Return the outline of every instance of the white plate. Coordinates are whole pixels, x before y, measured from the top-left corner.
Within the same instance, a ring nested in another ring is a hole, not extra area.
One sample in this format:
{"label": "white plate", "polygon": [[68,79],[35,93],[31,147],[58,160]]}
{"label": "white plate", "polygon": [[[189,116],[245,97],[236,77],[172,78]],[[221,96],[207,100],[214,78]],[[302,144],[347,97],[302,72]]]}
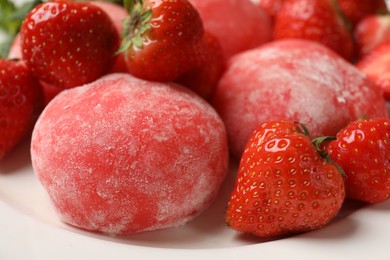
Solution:
{"label": "white plate", "polygon": [[233,165],[219,197],[213,206],[196,219],[181,227],[129,236],[112,237],[95,233],[83,231],[60,222],[52,208],[47,195],[32,171],[29,152],[28,142],[20,146],[0,164],[0,260],[32,260],[91,259],[95,260],[118,259],[201,259],[205,257],[217,257],[224,259],[390,259],[389,243],[390,239],[390,201],[374,205],[364,205],[357,203],[347,203],[338,218],[322,229],[281,239],[268,241],[255,238],[251,236],[239,234],[225,226],[223,218],[227,200],[233,184],[235,169]]}

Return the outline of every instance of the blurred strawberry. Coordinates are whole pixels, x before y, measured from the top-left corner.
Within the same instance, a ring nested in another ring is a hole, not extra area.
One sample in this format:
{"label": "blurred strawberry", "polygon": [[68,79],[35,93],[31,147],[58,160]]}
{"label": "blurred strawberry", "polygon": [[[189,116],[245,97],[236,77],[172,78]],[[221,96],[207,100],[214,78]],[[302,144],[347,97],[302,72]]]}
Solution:
{"label": "blurred strawberry", "polygon": [[262,8],[273,18],[275,17],[282,7],[282,6],[286,0],[258,0],[257,4]]}
{"label": "blurred strawberry", "polygon": [[23,62],[0,59],[0,160],[6,155],[28,135],[37,117],[43,106],[42,93],[38,80],[33,77]]}
{"label": "blurred strawberry", "polygon": [[366,74],[369,79],[381,87],[384,93],[385,100],[390,100],[390,43],[387,44],[384,44],[378,47],[371,51],[365,56],[356,64],[357,68]]}
{"label": "blurred strawberry", "polygon": [[362,19],[356,26],[354,31],[354,35],[357,46],[357,50],[360,58],[362,57],[378,46],[386,42],[390,42],[390,13],[385,15],[370,15]]}
{"label": "blurred strawberry", "polygon": [[332,49],[350,62],[354,56],[354,45],[352,35],[342,15],[339,11],[336,3],[332,0],[287,0],[277,15],[275,19],[274,38],[275,40],[291,38],[297,38],[315,41],[324,45]]}
{"label": "blurred strawberry", "polygon": [[218,82],[221,77],[223,72],[225,68],[225,61],[222,49],[219,42],[215,37],[210,34],[206,32],[203,39],[200,43],[198,48],[201,65],[179,77],[176,81],[177,82],[189,88],[205,99],[209,101],[211,100],[213,96]]}
{"label": "blurred strawberry", "polygon": [[367,16],[374,13],[383,12],[387,10],[386,1],[384,0],[337,0],[341,10],[345,16],[351,23],[354,26],[362,19]]}

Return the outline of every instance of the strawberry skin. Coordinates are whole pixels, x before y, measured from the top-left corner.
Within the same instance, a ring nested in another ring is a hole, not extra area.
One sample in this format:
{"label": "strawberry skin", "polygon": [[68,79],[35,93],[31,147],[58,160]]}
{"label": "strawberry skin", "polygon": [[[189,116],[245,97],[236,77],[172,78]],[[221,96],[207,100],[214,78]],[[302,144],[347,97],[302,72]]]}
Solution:
{"label": "strawberry skin", "polygon": [[359,200],[372,203],[384,201],[390,199],[390,119],[386,118],[379,118],[368,120],[360,120],[353,122],[340,131],[337,135],[337,140],[332,141],[327,147],[327,152],[331,159],[343,169],[346,175],[345,182],[346,193],[348,198]]}
{"label": "strawberry skin", "polygon": [[159,81],[171,81],[175,79],[179,76],[197,66],[196,47],[203,37],[204,31],[202,21],[199,14],[193,6],[186,0],[148,0],[142,1],[128,0],[134,4],[129,10],[130,16],[124,23],[124,36],[120,51],[123,51],[126,64],[127,64],[128,72],[137,77],[148,80]]}
{"label": "strawberry skin", "polygon": [[11,150],[27,136],[37,118],[39,113],[43,107],[43,99],[41,87],[37,79],[33,78],[29,71],[23,62],[0,59],[0,161]]}
{"label": "strawberry skin", "polygon": [[385,14],[383,15],[370,15],[361,20],[356,26],[354,31],[354,35],[358,52],[359,53],[359,57],[363,57],[379,46],[390,42],[390,14]]}
{"label": "strawberry skin", "polygon": [[337,0],[341,10],[345,16],[352,24],[354,26],[362,19],[367,16],[371,14],[372,14],[387,10],[387,8],[385,0]]}
{"label": "strawberry skin", "polygon": [[291,38],[297,38],[315,41],[324,45],[332,49],[347,60],[350,61],[353,59],[355,53],[352,34],[333,0],[287,0],[284,4],[276,16],[275,19],[274,38],[275,40]]}
{"label": "strawberry skin", "polygon": [[226,64],[222,48],[217,38],[210,34],[207,31],[204,35],[203,40],[199,44],[197,49],[199,53],[198,56],[200,65],[179,77],[176,82],[185,86],[193,91],[206,100],[211,101],[213,97],[218,83],[225,69]]}
{"label": "strawberry skin", "polygon": [[374,83],[382,88],[384,97],[386,100],[390,100],[390,69],[389,71],[390,65],[390,43],[385,43],[377,47],[368,54],[363,57],[356,63],[356,67],[364,73]]}
{"label": "strawberry skin", "polygon": [[275,17],[282,7],[285,1],[287,0],[258,0],[257,2],[258,6],[259,6],[262,8],[273,18]]}
{"label": "strawberry skin", "polygon": [[46,2],[36,7],[28,14],[21,27],[21,43],[23,58],[33,74],[41,80],[54,85],[64,88],[70,88],[88,83],[95,80],[108,72],[113,64],[115,59],[114,53],[118,47],[118,34],[114,26],[112,21],[102,9],[89,3],[76,2],[61,0],[63,1]]}
{"label": "strawberry skin", "polygon": [[261,125],[253,134],[247,145],[240,162],[236,184],[230,198],[226,215],[226,221],[230,227],[238,231],[251,233],[260,237],[267,238],[317,229],[322,227],[332,220],[341,207],[345,195],[343,179],[336,167],[324,160],[320,156],[308,137],[303,134],[295,123],[288,121],[271,121]]}

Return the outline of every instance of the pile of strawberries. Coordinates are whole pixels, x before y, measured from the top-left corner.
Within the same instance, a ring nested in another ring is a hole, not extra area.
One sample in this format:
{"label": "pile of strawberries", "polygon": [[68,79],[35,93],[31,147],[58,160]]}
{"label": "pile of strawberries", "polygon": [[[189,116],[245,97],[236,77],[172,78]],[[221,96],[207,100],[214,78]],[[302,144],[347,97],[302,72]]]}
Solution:
{"label": "pile of strawberries", "polygon": [[[0,160],[7,160],[7,154],[24,139],[28,137],[40,113],[53,97],[62,91],[88,84],[110,73],[129,73],[138,78],[149,81],[174,82],[187,87],[212,104],[218,84],[232,58],[239,53],[262,46],[266,43],[294,38],[318,43],[330,49],[364,73],[383,93],[383,102],[390,99],[390,19],[384,0],[260,0],[256,1],[244,0],[227,1],[217,0],[125,0],[124,6],[106,2],[79,2],[67,0],[56,0],[39,4],[27,14],[8,54],[8,58],[0,59]],[[337,136],[314,139],[303,125],[281,118],[274,118],[268,122],[259,122],[258,127],[249,140],[241,157],[236,183],[226,212],[226,221],[231,228],[263,237],[270,237],[320,228],[330,222],[339,211],[346,197],[371,203],[389,200],[390,193],[390,121],[387,117],[371,119],[360,119],[340,127]]]}

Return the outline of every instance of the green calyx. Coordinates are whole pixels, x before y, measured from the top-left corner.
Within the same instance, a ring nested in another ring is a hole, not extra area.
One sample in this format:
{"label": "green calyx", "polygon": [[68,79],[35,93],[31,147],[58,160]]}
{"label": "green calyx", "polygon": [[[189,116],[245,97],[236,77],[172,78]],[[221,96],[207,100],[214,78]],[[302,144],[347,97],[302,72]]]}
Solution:
{"label": "green calyx", "polygon": [[340,172],[342,176],[346,177],[345,171],[336,163],[334,162],[324,148],[321,148],[321,146],[325,146],[322,144],[325,142],[329,142],[338,139],[334,136],[321,136],[323,137],[318,137],[312,140],[312,144],[316,147],[317,151],[320,155],[323,158],[329,163],[336,167],[339,172]]}
{"label": "green calyx", "polygon": [[[339,172],[340,172],[342,176],[346,177],[345,171],[336,163],[332,160],[327,152],[326,152],[324,143],[332,141],[338,139],[334,136],[323,136],[312,139],[312,143],[313,145],[316,149],[319,155],[323,158],[329,163],[336,167]],[[309,138],[310,137],[308,129],[305,125],[299,122],[294,122],[297,127],[299,133]]]}
{"label": "green calyx", "polygon": [[321,148],[322,144],[325,142],[329,142],[337,139],[333,136],[321,136],[323,137],[318,137],[312,140],[312,143],[316,148],[321,157],[325,158],[326,160],[327,154],[325,150],[326,149]]}
{"label": "green calyx", "polygon": [[309,131],[307,127],[303,124],[299,122],[294,122],[294,123],[297,127],[297,129],[299,133],[305,135],[303,136],[309,137]]}
{"label": "green calyx", "polygon": [[124,0],[124,6],[129,14],[129,15],[123,22],[123,28],[121,38],[122,36],[122,42],[120,47],[117,53],[123,52],[127,50],[132,46],[134,46],[137,48],[142,48],[143,44],[143,35],[151,28],[149,22],[152,16],[152,11],[149,9],[144,11],[143,4],[143,0]]}

